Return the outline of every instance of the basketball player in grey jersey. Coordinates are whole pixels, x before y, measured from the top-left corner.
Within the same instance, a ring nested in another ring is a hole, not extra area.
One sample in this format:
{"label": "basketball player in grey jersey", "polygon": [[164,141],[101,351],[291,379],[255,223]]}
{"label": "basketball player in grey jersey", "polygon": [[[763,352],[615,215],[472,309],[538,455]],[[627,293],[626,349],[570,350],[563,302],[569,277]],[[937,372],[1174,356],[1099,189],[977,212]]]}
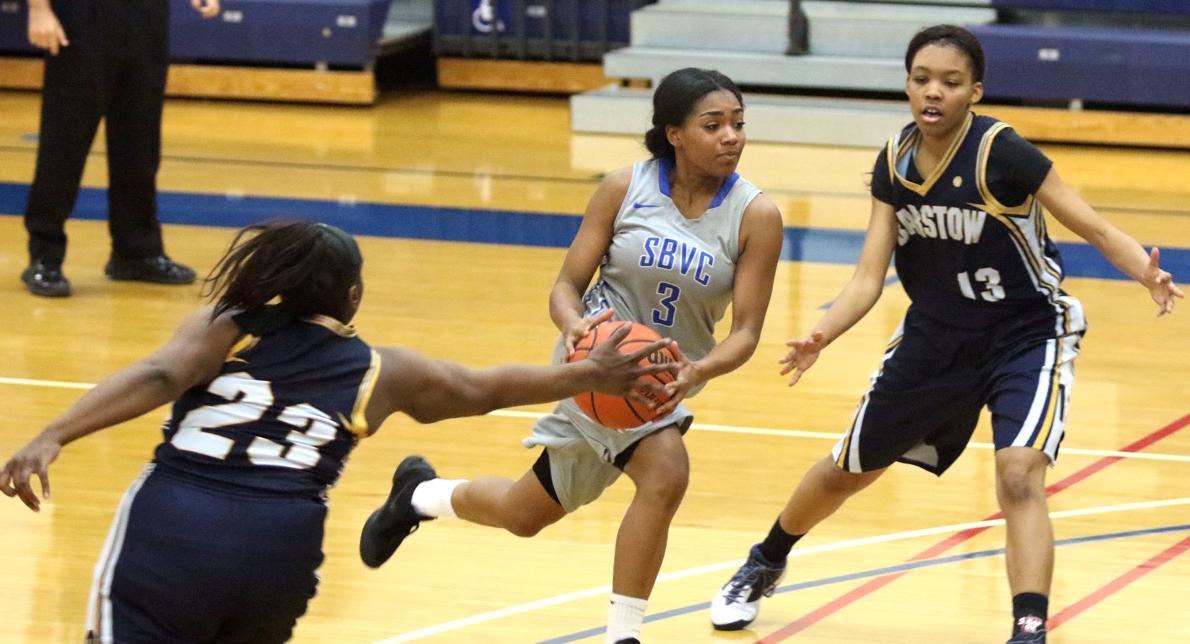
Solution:
{"label": "basketball player in grey jersey", "polygon": [[[491,477],[469,481],[439,479],[427,462],[409,459],[395,474],[389,500],[369,519],[361,537],[361,555],[367,565],[380,566],[422,520],[446,515],[505,529],[519,536],[531,536],[597,497],[624,472],[636,485],[636,494],[622,521],[617,540],[606,641],[613,643],[638,642],[644,611],[664,555],[669,525],[684,495],[690,468],[682,437],[693,417],[680,402],[712,378],[736,369],[750,357],[758,343],[782,242],[782,217],[774,204],[735,172],[745,142],[742,97],[733,82],[717,72],[688,68],[669,74],[655,90],[653,126],[645,140],[653,159],[608,174],[592,198],[550,296],[550,314],[561,332],[557,357],[564,358],[594,325],[613,318],[640,322],[677,341],[678,373],[655,420],[622,432],[598,425],[568,400],[536,424],[526,446],[545,446],[535,465],[518,481]],[[731,302],[732,328],[721,344],[714,343],[713,328]],[[600,279],[587,290],[598,268]]]}
{"label": "basketball player in grey jersey", "polygon": [[614,231],[599,278],[583,300],[588,316],[610,307],[616,311],[618,318],[642,322],[655,328],[660,333],[677,341],[681,350],[695,361],[706,355],[714,345],[713,328],[730,303],[739,248],[740,224],[748,207],[761,190],[735,173],[728,177],[710,203],[706,214],[696,218],[685,217],[673,201],[668,177],[673,165],[665,158],[639,162],[633,165],[629,188],[614,222]]}

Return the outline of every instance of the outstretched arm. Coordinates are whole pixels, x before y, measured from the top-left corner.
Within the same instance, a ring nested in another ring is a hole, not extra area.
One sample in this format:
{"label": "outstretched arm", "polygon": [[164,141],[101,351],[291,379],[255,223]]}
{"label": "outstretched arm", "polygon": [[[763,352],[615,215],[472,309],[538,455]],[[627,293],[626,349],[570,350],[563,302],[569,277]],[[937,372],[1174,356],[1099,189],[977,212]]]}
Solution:
{"label": "outstretched arm", "polygon": [[1147,253],[1141,245],[1101,216],[1063,181],[1052,167],[1035,196],[1058,221],[1092,245],[1118,269],[1147,288],[1159,308],[1158,316],[1173,312],[1175,298],[1183,298],[1184,294],[1173,281],[1171,274],[1159,267],[1160,252],[1156,247]]}
{"label": "outstretched arm", "polygon": [[599,344],[582,360],[550,366],[506,365],[477,370],[447,361],[430,359],[408,349],[386,347],[376,349],[381,355],[381,373],[368,410],[368,425],[374,430],[392,413],[403,412],[419,422],[428,423],[448,418],[481,415],[496,409],[520,405],[554,401],[592,390],[623,396],[641,385],[637,382],[642,376],[664,372],[674,373],[676,369],[672,364],[640,364],[642,359],[673,342],[667,339],[658,340],[628,354],[620,353],[618,346],[629,333],[629,325],[623,325],[605,342]]}
{"label": "outstretched arm", "polygon": [[856,268],[851,278],[819,322],[805,338],[787,341],[790,351],[779,361],[785,365],[780,372],[782,376],[793,371],[789,385],[794,385],[816,360],[820,351],[848,330],[865,316],[882,294],[885,278],[897,238],[898,228],[892,206],[873,197],[869,224]]}
{"label": "outstretched arm", "polygon": [[58,417],[50,422],[41,433],[8,461],[0,472],[0,491],[9,496],[19,496],[26,505],[36,511],[40,503],[30,484],[30,478],[34,473],[40,478],[43,496],[49,497],[48,466],[56,459],[61,447],[86,435],[137,417],[171,401],[191,387],[214,379],[240,332],[228,314],[210,322],[210,307],[195,312],[182,323],[172,339],[155,353],[105,378]]}

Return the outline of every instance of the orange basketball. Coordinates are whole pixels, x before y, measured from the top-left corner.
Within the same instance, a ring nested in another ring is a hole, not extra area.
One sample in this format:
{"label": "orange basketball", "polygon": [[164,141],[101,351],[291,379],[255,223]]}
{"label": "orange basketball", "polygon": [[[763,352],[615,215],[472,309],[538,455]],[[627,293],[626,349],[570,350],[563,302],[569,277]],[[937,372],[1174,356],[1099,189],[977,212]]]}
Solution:
{"label": "orange basketball", "polygon": [[[637,427],[657,418],[656,411],[641,403],[624,396],[617,396],[595,392],[585,392],[574,397],[575,401],[587,416],[604,426],[616,429],[628,429]],[[643,324],[625,321],[611,321],[596,326],[576,344],[571,361],[584,359],[595,346],[609,339],[616,330],[626,324],[631,326],[629,333],[618,347],[621,354],[630,354],[661,337],[651,328]],[[676,361],[674,356],[667,347],[642,358],[641,364]],[[670,373],[663,372],[655,375],[644,376],[642,380],[665,384],[673,381],[674,377]],[[654,394],[642,388],[641,393],[659,406],[669,400],[664,394]]]}

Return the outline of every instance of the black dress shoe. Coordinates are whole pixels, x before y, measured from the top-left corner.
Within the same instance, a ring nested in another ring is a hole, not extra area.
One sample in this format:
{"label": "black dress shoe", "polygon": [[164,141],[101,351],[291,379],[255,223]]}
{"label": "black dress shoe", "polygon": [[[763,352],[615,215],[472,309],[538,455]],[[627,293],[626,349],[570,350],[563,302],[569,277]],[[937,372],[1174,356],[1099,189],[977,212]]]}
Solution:
{"label": "black dress shoe", "polygon": [[52,297],[65,297],[71,294],[70,284],[63,274],[59,265],[50,264],[42,260],[33,260],[29,266],[22,272],[21,279],[31,293],[41,296]]}
{"label": "black dress shoe", "polygon": [[111,280],[130,281],[139,281],[162,284],[183,285],[193,283],[197,275],[191,268],[175,262],[163,255],[153,257],[134,259],[110,259],[105,268],[105,273]]}

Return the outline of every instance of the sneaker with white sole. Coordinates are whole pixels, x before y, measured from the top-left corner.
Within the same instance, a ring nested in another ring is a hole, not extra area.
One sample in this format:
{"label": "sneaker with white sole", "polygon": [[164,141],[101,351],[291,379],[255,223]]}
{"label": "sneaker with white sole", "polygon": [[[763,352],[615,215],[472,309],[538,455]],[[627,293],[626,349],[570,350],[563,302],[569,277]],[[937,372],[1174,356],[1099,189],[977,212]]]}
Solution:
{"label": "sneaker with white sole", "polygon": [[776,564],[765,559],[759,550],[759,545],[754,545],[750,551],[748,559],[735,574],[719,591],[713,599],[711,605],[711,619],[714,629],[727,631],[743,629],[755,620],[758,614],[761,596],[768,597],[774,593],[786,570],[784,563]]}

